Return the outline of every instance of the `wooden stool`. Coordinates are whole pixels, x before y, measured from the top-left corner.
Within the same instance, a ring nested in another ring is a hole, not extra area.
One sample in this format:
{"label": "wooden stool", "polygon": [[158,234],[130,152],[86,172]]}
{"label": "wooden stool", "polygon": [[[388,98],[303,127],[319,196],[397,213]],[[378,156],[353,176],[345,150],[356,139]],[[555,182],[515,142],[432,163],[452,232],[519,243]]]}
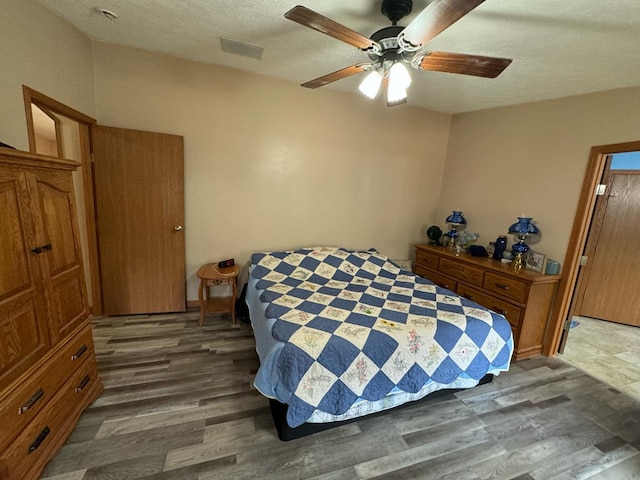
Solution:
{"label": "wooden stool", "polygon": [[[200,305],[200,326],[204,325],[205,314],[210,313],[231,313],[232,324],[236,324],[235,315],[235,304],[237,292],[237,278],[241,270],[238,265],[224,268],[220,268],[214,263],[202,265],[197,272],[200,282],[198,293]],[[214,286],[226,286],[230,286],[232,290],[232,295],[224,297],[211,297],[209,294],[209,287]]]}

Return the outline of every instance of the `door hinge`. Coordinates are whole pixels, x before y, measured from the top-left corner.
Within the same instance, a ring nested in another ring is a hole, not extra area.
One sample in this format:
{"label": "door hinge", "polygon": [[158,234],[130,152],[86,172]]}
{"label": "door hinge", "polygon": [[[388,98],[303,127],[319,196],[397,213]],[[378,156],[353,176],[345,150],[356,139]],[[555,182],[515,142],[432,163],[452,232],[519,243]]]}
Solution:
{"label": "door hinge", "polygon": [[588,256],[584,256],[584,255],[580,257],[579,264],[581,266],[585,266],[587,264]]}
{"label": "door hinge", "polygon": [[598,184],[596,187],[596,195],[601,196],[605,194],[607,185],[605,184]]}

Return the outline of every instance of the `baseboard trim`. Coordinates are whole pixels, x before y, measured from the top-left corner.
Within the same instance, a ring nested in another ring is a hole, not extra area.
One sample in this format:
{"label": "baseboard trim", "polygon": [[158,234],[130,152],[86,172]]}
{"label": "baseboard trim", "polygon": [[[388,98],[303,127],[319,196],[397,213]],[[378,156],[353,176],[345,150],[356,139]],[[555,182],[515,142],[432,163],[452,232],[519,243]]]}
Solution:
{"label": "baseboard trim", "polygon": [[187,308],[195,308],[199,309],[200,307],[200,305],[199,300],[187,300],[186,304]]}

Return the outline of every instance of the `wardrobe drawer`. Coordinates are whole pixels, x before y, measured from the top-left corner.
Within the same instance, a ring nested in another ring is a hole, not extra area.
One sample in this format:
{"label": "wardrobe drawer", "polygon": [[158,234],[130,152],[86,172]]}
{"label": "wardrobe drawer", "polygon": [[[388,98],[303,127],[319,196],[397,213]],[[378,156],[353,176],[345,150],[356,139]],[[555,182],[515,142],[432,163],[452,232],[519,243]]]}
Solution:
{"label": "wardrobe drawer", "polygon": [[484,274],[483,270],[444,258],[441,258],[439,264],[439,271],[458,280],[478,286],[482,286],[483,282]]}
{"label": "wardrobe drawer", "polygon": [[72,376],[52,399],[33,420],[0,456],[0,478],[15,479],[36,478],[45,464],[54,454],[64,441],[70,432],[80,411],[88,405],[92,388],[97,380],[97,372],[95,358],[89,358]]}
{"label": "wardrobe drawer", "polygon": [[456,293],[461,296],[473,301],[491,310],[504,316],[514,328],[518,328],[522,311],[521,308],[487,294],[461,284],[459,284]]}
{"label": "wardrobe drawer", "polygon": [[15,435],[25,427],[47,403],[75,370],[85,359],[93,355],[93,347],[90,326],[88,326],[66,344],[41,368],[18,388],[0,402],[0,450],[4,449],[11,441]]}
{"label": "wardrobe drawer", "polygon": [[483,287],[488,290],[517,301],[524,304],[527,295],[528,283],[509,277],[489,272],[486,272],[484,280]]}
{"label": "wardrobe drawer", "polygon": [[438,266],[440,257],[434,254],[417,250],[416,255],[416,266],[420,266],[436,270],[438,269]]}

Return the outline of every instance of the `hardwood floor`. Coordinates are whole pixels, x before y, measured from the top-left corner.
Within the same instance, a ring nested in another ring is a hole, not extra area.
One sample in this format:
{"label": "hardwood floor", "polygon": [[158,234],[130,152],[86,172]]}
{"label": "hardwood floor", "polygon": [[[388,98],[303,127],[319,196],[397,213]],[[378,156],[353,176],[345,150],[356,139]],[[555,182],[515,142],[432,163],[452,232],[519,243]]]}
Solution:
{"label": "hardwood floor", "polygon": [[145,480],[274,479],[519,479],[640,479],[640,403],[559,359],[538,358],[521,361],[487,385],[299,439],[288,442],[278,441],[266,400],[251,387],[258,363],[251,329],[245,325],[231,326],[227,316],[208,315],[204,327],[198,327],[198,311],[188,314],[105,318],[95,319],[94,330],[99,368],[106,391],[86,412],[67,443],[48,465],[42,477],[48,480]]}
{"label": "hardwood floor", "polygon": [[626,325],[585,317],[574,317],[577,322],[577,326],[571,329],[566,347],[562,358],[566,361],[589,374],[609,384],[640,401],[640,327]]}

